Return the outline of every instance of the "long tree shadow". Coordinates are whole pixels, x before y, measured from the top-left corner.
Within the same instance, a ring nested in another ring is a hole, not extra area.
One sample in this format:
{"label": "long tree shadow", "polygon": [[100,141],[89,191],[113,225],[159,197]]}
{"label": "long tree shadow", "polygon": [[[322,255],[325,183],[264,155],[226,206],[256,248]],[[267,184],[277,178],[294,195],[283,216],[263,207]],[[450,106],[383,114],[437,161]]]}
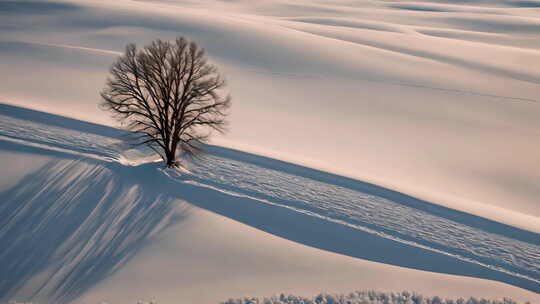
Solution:
{"label": "long tree shadow", "polygon": [[[371,210],[359,208],[374,202],[362,198],[366,195],[390,201],[372,205],[376,208],[390,204],[397,210],[407,209],[438,220],[452,220],[451,225],[465,227],[466,234],[484,235],[490,233],[488,250],[493,250],[493,239],[503,240],[503,245],[516,245],[507,251],[535,267],[534,250],[540,241],[538,234],[502,224],[427,202],[378,186],[277,160],[220,147],[208,146],[209,155],[188,174],[175,179],[160,173],[155,164],[132,166],[120,164],[118,141],[124,134],[118,130],[41,112],[0,104],[0,150],[43,155],[56,158],[6,191],[0,193],[0,301],[17,298],[19,292],[22,300],[54,299],[54,303],[63,303],[74,299],[119,269],[155,235],[184,217],[188,203],[222,215],[283,238],[313,247],[367,260],[423,270],[491,279],[539,292],[538,273],[528,267],[521,267],[517,272],[527,274],[534,279],[514,275],[421,247],[383,237],[351,226],[346,217],[335,216],[313,204],[320,201],[346,207],[346,211],[357,212],[357,218]],[[407,236],[363,220],[362,226],[408,241]],[[487,260],[488,266],[498,265],[499,260]],[[452,253],[461,253],[451,248],[441,248]],[[437,249],[436,244],[430,241],[427,246]],[[526,243],[513,244],[516,239]],[[332,216],[341,221],[330,221]],[[400,213],[397,219],[405,217]]]}
{"label": "long tree shadow", "polygon": [[311,215],[255,198],[238,193],[234,194],[217,188],[185,183],[175,183],[169,179],[170,185],[168,189],[171,194],[196,206],[227,217],[285,239],[316,248],[370,261],[427,271],[488,279],[503,282],[536,292],[540,292],[540,286],[537,282],[493,269],[470,261],[458,259],[451,255],[447,255],[424,248],[382,237],[341,223],[329,221],[325,218]]}
{"label": "long tree shadow", "polygon": [[53,299],[55,303],[66,303],[76,298],[118,270],[127,262],[154,236],[186,216],[188,203],[225,216],[275,235],[306,245],[358,258],[404,267],[497,280],[535,291],[539,289],[536,283],[428,250],[387,239],[337,223],[258,200],[172,179],[160,173],[155,163],[133,167],[99,160],[66,158],[51,161],[10,189],[0,194],[3,200],[0,206],[0,239],[3,249],[0,253],[0,299],[13,299],[21,287],[30,285],[32,289],[30,297],[25,290],[25,299]]}
{"label": "long tree shadow", "polygon": [[[437,216],[465,224],[471,227],[533,244],[540,245],[540,234],[478,216],[454,209],[432,202],[427,201],[387,188],[359,180],[315,169],[276,159],[218,146],[206,146],[207,157],[212,157],[225,158],[234,161],[250,164],[255,166],[296,176],[303,177],[326,184],[335,185],[361,193],[364,193],[375,196]],[[214,184],[217,187],[227,189],[227,184],[217,181],[206,181]],[[241,189],[236,188],[231,190],[244,193],[251,195],[260,196],[260,194],[251,193]],[[213,159],[211,159],[206,163],[212,163]]]}
{"label": "long tree shadow", "polygon": [[[54,299],[54,303],[65,303],[75,298],[120,268],[152,237],[183,218],[187,207],[177,202],[172,198],[163,194],[163,185],[154,179],[144,177],[145,172],[157,172],[146,168],[126,167],[117,164],[91,160],[63,160],[52,160],[36,172],[22,179],[17,185],[0,194],[0,243],[2,247],[0,254],[0,299],[13,299],[22,286],[32,286],[31,299]],[[145,181],[143,186],[139,180]]]}

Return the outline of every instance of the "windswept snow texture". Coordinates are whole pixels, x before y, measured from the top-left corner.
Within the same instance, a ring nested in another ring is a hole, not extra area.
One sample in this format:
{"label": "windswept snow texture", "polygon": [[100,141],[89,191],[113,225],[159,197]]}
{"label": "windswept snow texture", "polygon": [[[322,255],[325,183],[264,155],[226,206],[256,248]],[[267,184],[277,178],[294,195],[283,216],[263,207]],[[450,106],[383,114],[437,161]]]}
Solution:
{"label": "windswept snow texture", "polygon": [[[312,169],[268,158],[215,146],[207,146],[209,154],[188,163],[189,174],[164,170],[165,175],[160,175],[156,165],[136,165],[144,151],[125,151],[120,131],[106,128],[90,129],[75,121],[7,105],[0,105],[0,141],[4,150],[46,152],[69,160],[53,161],[12,188],[2,192],[0,242],[5,246],[0,255],[1,275],[0,292],[9,296],[35,274],[51,266],[58,267],[35,293],[52,290],[60,300],[76,297],[97,282],[129,260],[145,237],[153,235],[179,216],[170,205],[175,201],[183,200],[248,224],[265,231],[321,249],[401,266],[498,280],[537,292],[540,292],[540,235],[429,203],[377,186]],[[318,227],[329,235],[313,235]],[[393,250],[369,248],[383,244]],[[23,238],[32,230],[30,239]],[[28,250],[37,245],[41,250]]]}
{"label": "windswept snow texture", "polygon": [[387,193],[380,193],[358,183],[353,183],[342,185],[343,181],[338,178],[332,183],[317,180],[310,176],[295,175],[254,164],[223,157],[219,153],[205,157],[192,168],[193,180],[199,183],[266,201],[312,215],[354,227],[358,229],[417,246],[421,246],[470,261],[480,263],[491,268],[516,274],[540,283],[540,236],[530,233],[514,234],[523,241],[497,234],[496,225],[487,225],[470,222],[475,220],[464,217],[466,223],[460,223],[459,214],[454,220],[448,219],[453,211],[434,208],[424,207],[409,197],[403,196],[394,201]]}

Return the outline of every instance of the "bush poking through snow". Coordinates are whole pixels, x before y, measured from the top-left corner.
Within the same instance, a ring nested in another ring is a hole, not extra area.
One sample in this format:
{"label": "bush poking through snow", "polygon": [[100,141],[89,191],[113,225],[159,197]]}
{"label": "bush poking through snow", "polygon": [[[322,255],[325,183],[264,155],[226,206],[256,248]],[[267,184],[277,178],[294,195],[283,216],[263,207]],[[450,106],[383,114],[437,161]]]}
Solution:
{"label": "bush poking through snow", "polygon": [[357,291],[347,294],[320,294],[312,298],[290,295],[287,296],[283,294],[268,298],[254,298],[248,297],[236,299],[230,299],[220,304],[516,304],[518,303],[510,299],[497,300],[479,299],[472,297],[468,299],[458,298],[460,299],[443,299],[437,296],[433,297],[426,297],[416,293],[405,292],[388,293],[372,291]]}

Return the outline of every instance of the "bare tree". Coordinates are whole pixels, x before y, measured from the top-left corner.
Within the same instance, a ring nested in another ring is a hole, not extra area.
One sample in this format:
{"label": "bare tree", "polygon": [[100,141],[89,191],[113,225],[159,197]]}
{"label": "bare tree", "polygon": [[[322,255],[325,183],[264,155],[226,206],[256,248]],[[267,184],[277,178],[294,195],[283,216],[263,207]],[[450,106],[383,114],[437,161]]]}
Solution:
{"label": "bare tree", "polygon": [[201,143],[207,142],[212,130],[224,132],[226,112],[231,102],[230,96],[221,93],[225,82],[215,66],[207,62],[204,49],[180,36],[173,42],[157,40],[141,49],[136,48],[135,44],[128,44],[125,52],[112,66],[110,71],[111,75],[107,80],[106,86],[100,94],[103,100],[101,104],[103,108],[112,112],[128,129],[136,134],[136,144],[146,144],[159,154],[169,167],[178,165],[177,154],[186,154],[191,155],[201,150]]}

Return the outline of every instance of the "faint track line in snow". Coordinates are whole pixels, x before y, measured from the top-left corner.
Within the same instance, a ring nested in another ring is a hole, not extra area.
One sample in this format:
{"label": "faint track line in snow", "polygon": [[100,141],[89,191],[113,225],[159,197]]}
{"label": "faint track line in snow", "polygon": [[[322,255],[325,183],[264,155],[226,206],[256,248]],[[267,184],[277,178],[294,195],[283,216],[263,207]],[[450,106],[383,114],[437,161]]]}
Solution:
{"label": "faint track line in snow", "polygon": [[[535,99],[512,96],[499,95],[486,93],[448,88],[438,87],[421,84],[370,78],[358,75],[356,79],[367,82],[382,83],[397,86],[422,88],[425,89],[457,94],[477,96],[493,98],[511,101],[514,102],[525,102],[540,103],[540,100]],[[56,48],[71,49],[108,55],[119,56],[123,54],[123,52],[72,45],[46,43],[22,41],[18,41],[18,43],[30,44],[41,46]],[[306,73],[293,73],[265,70],[250,65],[250,67],[241,69],[251,72],[260,74],[277,75],[292,78],[326,79],[328,77],[324,75],[318,75]],[[298,31],[307,34],[318,36],[321,35],[286,27],[284,27],[290,30]],[[344,40],[330,37],[321,36],[330,39]],[[430,59],[430,57],[420,56],[415,56],[417,57]],[[364,44],[367,46],[376,48],[380,47]],[[388,49],[389,51],[400,52],[401,50],[393,50]],[[524,78],[520,76],[516,79]],[[246,63],[242,64],[246,67]],[[357,44],[356,42],[349,42]],[[409,53],[404,53],[410,55]]]}
{"label": "faint track line in snow", "polygon": [[41,143],[29,142],[23,139],[0,135],[0,141],[5,141],[20,144],[31,147],[44,149],[56,152],[64,153],[69,154],[76,156],[84,157],[102,160],[108,162],[112,161],[112,159],[106,157],[102,157],[91,153],[77,152],[72,150],[61,148]]}
{"label": "faint track line in snow", "polygon": [[[540,100],[520,97],[500,95],[484,93],[479,92],[455,89],[438,87],[431,86],[420,84],[385,80],[381,79],[369,78],[358,76],[357,80],[361,81],[387,84],[396,86],[413,87],[439,91],[457,94],[466,95],[494,98],[497,99],[507,100],[511,102],[521,102],[540,103]],[[267,71],[254,67],[250,67],[248,68],[242,68],[242,69],[250,72],[259,74],[276,75],[291,78],[323,79],[327,79],[328,77],[321,75],[294,73],[271,71]]]}
{"label": "faint track line in snow", "polygon": [[349,227],[355,229],[369,233],[383,238],[388,239],[404,244],[409,245],[445,255],[467,262],[479,265],[490,269],[535,282],[540,284],[540,280],[516,272],[510,271],[504,268],[481,262],[470,258],[431,247],[412,241],[403,239],[379,230],[369,228],[360,224],[352,224],[342,220],[338,220],[331,217],[325,216],[315,212],[308,211],[290,206],[273,202],[269,200],[239,193],[228,190],[224,190],[217,187],[192,180],[186,180],[180,182],[200,187],[211,189],[225,194],[255,200],[267,204],[288,209],[297,212]]}
{"label": "faint track line in snow", "polygon": [[93,48],[73,45],[61,44],[45,43],[41,42],[25,41],[17,41],[17,43],[20,43],[29,45],[33,45],[65,49],[71,49],[89,52],[102,54],[109,55],[119,56],[123,54],[123,52],[116,51],[104,49]]}
{"label": "faint track line in snow", "polygon": [[82,156],[108,161],[116,160],[118,154],[118,145],[122,142],[119,140],[94,134],[79,132],[63,128],[10,117],[0,114],[0,138],[10,141],[20,143],[31,146]]}
{"label": "faint track line in snow", "polygon": [[[290,210],[309,216],[348,227],[404,244],[424,249],[478,265],[535,283],[540,287],[540,238],[536,238],[537,234],[528,234],[528,238],[524,240],[522,236],[512,238],[496,229],[473,225],[470,218],[451,217],[443,207],[423,208],[402,201],[398,198],[391,198],[380,192],[366,191],[362,187],[346,186],[338,180],[324,181],[309,174],[291,173],[282,167],[260,166],[250,162],[249,158],[236,158],[217,152],[203,155],[204,161],[191,163],[190,173],[184,173],[179,178],[171,177],[185,183],[200,187],[205,187],[232,196],[241,197]],[[59,126],[6,116],[0,114],[0,137],[9,141],[95,159],[117,163],[123,167],[121,155],[123,147],[119,139],[88,132],[68,129]]]}
{"label": "faint track line in snow", "polygon": [[416,209],[382,197],[303,177],[232,160],[210,154],[204,162],[199,162],[191,169],[193,182],[235,195],[242,195],[268,203],[280,206],[321,218],[403,243],[430,250],[535,282],[540,284],[540,264],[537,259],[540,255],[540,244],[529,243],[469,226],[422,210]]}

